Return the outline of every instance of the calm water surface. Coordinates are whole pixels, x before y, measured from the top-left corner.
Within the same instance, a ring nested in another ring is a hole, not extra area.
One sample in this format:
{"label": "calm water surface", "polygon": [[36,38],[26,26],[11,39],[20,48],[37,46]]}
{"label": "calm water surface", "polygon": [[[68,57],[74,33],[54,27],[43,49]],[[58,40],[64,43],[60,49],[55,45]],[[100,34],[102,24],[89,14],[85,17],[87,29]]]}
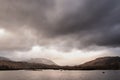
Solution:
{"label": "calm water surface", "polygon": [[[61,71],[57,70],[59,71],[55,70],[57,71],[51,70],[45,70],[41,71],[0,71],[0,80],[120,80],[120,70],[100,71]],[[104,72],[106,73],[103,73]]]}

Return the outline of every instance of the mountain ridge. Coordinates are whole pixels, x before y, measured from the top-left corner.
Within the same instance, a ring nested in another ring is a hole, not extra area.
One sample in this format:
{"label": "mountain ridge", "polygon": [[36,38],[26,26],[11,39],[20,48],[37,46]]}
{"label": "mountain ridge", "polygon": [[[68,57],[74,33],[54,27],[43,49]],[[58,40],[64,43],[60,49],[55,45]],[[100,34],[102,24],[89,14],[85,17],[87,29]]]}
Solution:
{"label": "mountain ridge", "polygon": [[10,59],[4,58],[2,57],[0,60],[0,70],[32,70],[43,69],[47,69],[62,70],[120,70],[120,57],[116,56],[118,57],[103,57],[97,58],[93,60],[87,62],[83,64],[75,66],[63,66],[55,65],[51,65],[40,63],[31,63],[23,61],[18,61],[20,62],[16,61],[11,61]]}
{"label": "mountain ridge", "polygon": [[56,63],[51,60],[44,58],[34,58],[30,59],[24,62],[33,63],[37,63],[49,65],[58,65]]}
{"label": "mountain ridge", "polygon": [[0,60],[5,61],[13,61],[8,58],[4,57],[0,57]]}
{"label": "mountain ridge", "polygon": [[103,57],[97,58],[91,61],[89,61],[83,64],[79,65],[80,66],[84,68],[85,69],[120,69],[120,57],[117,56],[113,57],[109,57],[111,56],[107,57]]}

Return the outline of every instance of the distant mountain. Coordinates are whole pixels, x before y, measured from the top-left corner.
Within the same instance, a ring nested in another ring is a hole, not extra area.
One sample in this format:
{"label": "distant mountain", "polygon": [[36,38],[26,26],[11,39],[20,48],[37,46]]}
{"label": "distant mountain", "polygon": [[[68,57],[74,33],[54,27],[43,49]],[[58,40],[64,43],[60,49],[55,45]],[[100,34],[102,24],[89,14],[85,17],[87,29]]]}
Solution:
{"label": "distant mountain", "polygon": [[32,63],[37,63],[49,65],[58,65],[52,61],[48,59],[42,58],[34,58],[29,60],[28,60],[25,62]]}
{"label": "distant mountain", "polygon": [[[2,57],[0,57],[0,70],[30,70],[43,69],[57,69],[60,67],[56,65],[47,65],[48,63],[47,64],[39,63],[35,62],[37,63],[34,63],[30,62],[32,63],[21,61],[17,62],[19,61],[12,61],[6,58]],[[49,63],[49,64],[53,64],[51,63],[53,62]]]}
{"label": "distant mountain", "polygon": [[120,69],[120,57],[100,57],[102,58],[98,58],[94,60],[87,62],[81,65],[78,65],[83,69]]}
{"label": "distant mountain", "polygon": [[26,62],[22,61],[20,62],[16,61],[12,61],[9,59],[4,57],[0,57],[0,70],[30,70],[45,69],[49,69],[64,70],[120,70],[120,57],[104,57],[98,58],[96,59],[85,63],[77,66],[59,66],[55,64],[55,63],[50,60],[42,58],[37,58],[29,60]]}
{"label": "distant mountain", "polygon": [[11,61],[11,60],[5,57],[0,57],[0,61]]}

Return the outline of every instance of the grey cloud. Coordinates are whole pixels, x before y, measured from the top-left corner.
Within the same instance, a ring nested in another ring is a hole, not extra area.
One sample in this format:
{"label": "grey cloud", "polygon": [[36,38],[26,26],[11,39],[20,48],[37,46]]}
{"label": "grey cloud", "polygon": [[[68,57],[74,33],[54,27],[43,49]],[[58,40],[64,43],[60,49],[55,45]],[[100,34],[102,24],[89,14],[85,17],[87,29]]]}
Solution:
{"label": "grey cloud", "polygon": [[[118,0],[110,0],[98,1],[94,0],[88,1],[86,0],[86,1],[82,7],[83,7],[81,10],[81,6],[77,9],[79,10],[69,13],[68,13],[61,18],[55,26],[58,26],[54,28],[52,32],[53,32],[52,37],[53,35],[57,37],[62,36],[74,35],[76,38],[77,39],[73,41],[73,44],[77,42],[80,43],[78,42],[82,43],[77,45],[78,47],[80,45],[85,46],[89,46],[93,45],[102,46],[115,47],[119,47],[120,45],[120,39],[119,24],[120,18],[119,20],[120,12],[120,5],[119,7],[120,1]],[[78,2],[80,2],[79,0]],[[69,39],[71,39],[70,37]]]}
{"label": "grey cloud", "polygon": [[6,36],[6,38],[0,39],[0,50],[4,50],[2,51],[9,50],[25,50],[30,49],[33,45],[37,44],[36,42],[38,41],[36,36],[38,35],[34,35],[35,32],[33,28],[37,25],[41,26],[41,29],[45,23],[43,22],[46,22],[45,16],[46,10],[51,8],[53,4],[52,0],[22,0],[0,0],[0,28],[5,28],[7,32],[13,33],[12,34],[12,36]]}
{"label": "grey cloud", "polygon": [[[119,19],[120,13],[120,1],[118,0],[90,0],[40,0],[0,0],[0,25],[14,34],[15,34],[15,38],[9,39],[5,42],[0,44],[3,44],[0,47],[2,49],[6,49],[10,48],[11,50],[11,45],[6,45],[11,42],[12,42],[11,44],[15,43],[13,41],[19,40],[18,41],[18,43],[12,46],[13,50],[17,48],[27,48],[32,46],[36,44],[45,45],[66,46],[68,49],[72,47],[80,48],[84,48],[88,46],[100,46],[119,47],[120,45],[120,31],[119,33],[120,28],[119,24],[120,18]],[[29,31],[30,29],[30,33],[28,33]],[[4,45],[6,46],[2,47]]]}

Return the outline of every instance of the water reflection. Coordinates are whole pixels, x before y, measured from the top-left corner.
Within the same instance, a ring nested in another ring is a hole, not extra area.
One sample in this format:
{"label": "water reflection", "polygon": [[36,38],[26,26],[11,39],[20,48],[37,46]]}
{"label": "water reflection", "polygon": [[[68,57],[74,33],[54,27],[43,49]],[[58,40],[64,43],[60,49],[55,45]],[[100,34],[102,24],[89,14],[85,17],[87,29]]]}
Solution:
{"label": "water reflection", "polygon": [[[0,80],[120,80],[119,75],[120,77],[120,71],[118,70],[102,71],[61,71],[47,70],[43,71],[45,70],[41,71],[0,71]],[[103,73],[104,71],[104,75]]]}

